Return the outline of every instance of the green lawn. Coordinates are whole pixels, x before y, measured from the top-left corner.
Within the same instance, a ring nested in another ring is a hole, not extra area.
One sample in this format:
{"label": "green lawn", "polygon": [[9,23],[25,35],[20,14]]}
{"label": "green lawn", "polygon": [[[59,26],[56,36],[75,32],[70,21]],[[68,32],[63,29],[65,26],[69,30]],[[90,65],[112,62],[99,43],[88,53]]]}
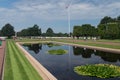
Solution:
{"label": "green lawn", "polygon": [[5,69],[4,76],[4,80],[42,80],[42,78],[40,76],[30,63],[26,58],[24,55],[18,48],[13,40],[7,40],[7,44],[6,55],[5,62],[5,66],[4,71]]}
{"label": "green lawn", "polygon": [[[36,42],[41,42],[41,41],[58,41],[58,42],[65,42],[65,43],[74,43],[74,44],[79,44],[79,45],[88,45],[89,46],[103,47],[103,48],[113,48],[113,49],[120,49],[120,45],[112,45],[112,44],[110,44],[110,43],[117,43],[120,44],[120,40],[96,40],[96,41],[93,41],[93,40],[86,40],[85,42],[84,40],[77,40],[78,42],[75,41],[75,39],[52,39],[52,38],[51,39],[22,39],[22,40],[17,40],[18,42],[35,42],[36,41]],[[103,44],[103,43],[106,43],[109,42],[109,44]],[[97,43],[97,42],[101,42],[101,43]],[[104,42],[102,43],[102,42]]]}
{"label": "green lawn", "polygon": [[77,42],[75,40],[71,39],[54,39],[54,41],[56,41],[68,43],[72,43],[82,45],[94,46],[99,47],[107,48],[120,49],[120,45],[114,45],[110,44],[96,43],[97,42],[108,42],[111,43],[109,42],[113,43],[117,43],[115,42],[120,43],[120,40],[112,40],[114,41],[110,40],[105,40],[91,41],[92,40],[88,41],[90,40],[85,41],[81,41]]}

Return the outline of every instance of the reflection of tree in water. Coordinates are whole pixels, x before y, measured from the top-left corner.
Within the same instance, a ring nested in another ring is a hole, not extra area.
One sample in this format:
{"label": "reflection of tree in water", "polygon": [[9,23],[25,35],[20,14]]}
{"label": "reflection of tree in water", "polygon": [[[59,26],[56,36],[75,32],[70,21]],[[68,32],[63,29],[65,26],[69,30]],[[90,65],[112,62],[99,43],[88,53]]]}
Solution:
{"label": "reflection of tree in water", "polygon": [[103,59],[104,61],[113,62],[117,62],[119,60],[120,62],[120,54],[111,53],[100,51],[98,51],[94,52],[94,50],[81,48],[79,47],[73,47],[73,51],[74,55],[78,56],[76,55],[82,55],[83,58],[91,58],[91,55],[94,54],[97,56],[100,56],[102,60]]}
{"label": "reflection of tree in water", "polygon": [[53,47],[54,46],[53,43],[46,43],[49,48]]}
{"label": "reflection of tree in water", "polygon": [[95,55],[100,56],[101,56],[101,57],[104,61],[113,62],[118,62],[116,61],[120,59],[120,54],[110,53],[101,51],[97,51],[95,54]]}
{"label": "reflection of tree in water", "polygon": [[24,45],[28,47],[28,49],[34,51],[37,55],[39,53],[42,48],[42,44],[33,44],[29,45]]}
{"label": "reflection of tree in water", "polygon": [[73,47],[73,51],[74,55],[82,55],[83,58],[90,58],[93,52],[93,50],[81,48],[79,47]]}

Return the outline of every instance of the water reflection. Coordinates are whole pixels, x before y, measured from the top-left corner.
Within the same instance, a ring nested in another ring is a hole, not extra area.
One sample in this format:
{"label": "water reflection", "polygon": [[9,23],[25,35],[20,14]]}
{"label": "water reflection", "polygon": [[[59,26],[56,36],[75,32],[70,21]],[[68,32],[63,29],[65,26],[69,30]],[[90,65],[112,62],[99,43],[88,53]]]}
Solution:
{"label": "water reflection", "polygon": [[23,45],[29,48],[28,49],[35,52],[35,54],[38,54],[42,48],[42,44],[33,44],[29,45]]}
{"label": "water reflection", "polygon": [[103,61],[116,62],[120,59],[120,55],[118,54],[111,53],[100,51],[96,51],[95,55],[97,56],[101,56],[101,59],[105,60]]}
{"label": "water reflection", "polygon": [[78,56],[76,55],[82,55],[83,58],[91,58],[92,53],[93,55],[93,50],[82,48],[78,47],[74,47],[73,45],[73,51],[74,55]]}
{"label": "water reflection", "polygon": [[111,53],[100,51],[88,49],[86,49],[78,47],[73,47],[73,53],[75,56],[80,55],[84,58],[91,58],[91,54],[92,56],[93,54],[97,56],[101,57],[102,60],[110,62],[117,62],[119,60],[120,62],[120,55],[118,54]]}
{"label": "water reflection", "polygon": [[46,45],[50,48],[54,46],[53,43],[46,43]]}

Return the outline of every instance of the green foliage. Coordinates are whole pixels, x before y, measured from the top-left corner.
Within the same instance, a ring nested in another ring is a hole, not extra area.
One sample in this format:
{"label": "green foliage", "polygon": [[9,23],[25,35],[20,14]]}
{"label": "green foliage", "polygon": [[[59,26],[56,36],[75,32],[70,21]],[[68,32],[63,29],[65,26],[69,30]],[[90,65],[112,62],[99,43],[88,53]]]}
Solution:
{"label": "green foliage", "polygon": [[120,19],[120,14],[117,18],[118,22]]}
{"label": "green foliage", "polygon": [[90,25],[91,24],[84,24],[81,26],[74,26],[73,31],[73,36],[79,37],[82,36],[86,37],[89,36],[93,36],[91,37],[95,36],[99,36],[103,39],[120,39],[120,16],[116,17],[118,18],[113,18],[106,16],[102,19],[101,19],[100,23],[97,27],[96,29],[95,27]]}
{"label": "green foliage", "polygon": [[85,24],[81,26],[74,26],[73,32],[73,36],[79,37],[82,36],[86,37],[89,36],[96,36],[97,34],[97,29],[93,26],[92,26],[89,24]]}
{"label": "green foliage", "polygon": [[116,19],[114,19],[108,16],[105,16],[100,22],[100,24],[105,24],[113,22],[116,22]]}
{"label": "green foliage", "polygon": [[98,24],[98,29],[99,37],[100,35],[102,39],[120,39],[120,16],[116,17],[118,18],[112,18],[107,16],[105,17],[101,20],[99,26]]}
{"label": "green foliage", "polygon": [[57,50],[49,50],[48,53],[54,55],[62,55],[67,53],[68,51],[67,50],[59,49]]}
{"label": "green foliage", "polygon": [[33,27],[30,27],[26,29],[24,29],[17,33],[19,37],[20,36],[41,36],[42,32],[38,25],[35,24]]}
{"label": "green foliage", "polygon": [[73,32],[73,36],[74,36],[78,37],[82,35],[82,30],[81,26],[74,26]]}
{"label": "green foliage", "polygon": [[95,76],[101,78],[107,78],[116,77],[120,77],[120,67],[118,66],[117,66],[110,64],[95,64],[93,65],[88,65],[78,66],[74,68],[74,70],[77,74],[81,75],[90,76]]}
{"label": "green foliage", "polygon": [[98,32],[101,37],[101,38],[106,39],[118,39],[119,38],[120,30],[120,26],[119,28],[118,23],[110,23],[108,24],[102,24],[98,25]]}
{"label": "green foliage", "polygon": [[54,37],[54,30],[53,32],[52,28],[48,28],[46,31],[46,36],[52,37],[53,35]]}
{"label": "green foliage", "polygon": [[8,38],[12,38],[10,37],[15,35],[14,27],[10,24],[8,23],[9,24],[4,24],[6,25],[2,27],[1,33],[3,36],[7,36]]}

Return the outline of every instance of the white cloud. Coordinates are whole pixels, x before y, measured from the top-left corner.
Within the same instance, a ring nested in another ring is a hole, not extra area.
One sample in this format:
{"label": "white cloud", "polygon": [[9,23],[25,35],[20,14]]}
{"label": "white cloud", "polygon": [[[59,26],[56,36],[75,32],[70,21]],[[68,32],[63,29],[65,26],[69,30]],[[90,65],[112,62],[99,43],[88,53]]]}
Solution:
{"label": "white cloud", "polygon": [[[0,7],[0,23],[4,23],[8,22],[13,23],[29,23],[36,22],[44,20],[46,21],[57,20],[66,20],[67,18],[67,11],[66,7],[68,4],[68,0],[23,0],[15,3],[14,3],[12,8],[3,7],[5,8]],[[87,20],[96,19],[100,19],[102,17],[107,16],[105,15],[112,16],[118,16],[120,12],[120,1],[118,0],[117,0],[114,2],[113,0],[109,0],[107,3],[107,0],[101,0],[101,2],[97,0],[91,0],[91,2],[90,2],[87,0],[83,2],[83,0],[73,0],[73,2],[70,8],[72,9],[70,11],[71,15],[71,20],[81,20],[85,19]],[[70,0],[69,1],[70,3]]]}

